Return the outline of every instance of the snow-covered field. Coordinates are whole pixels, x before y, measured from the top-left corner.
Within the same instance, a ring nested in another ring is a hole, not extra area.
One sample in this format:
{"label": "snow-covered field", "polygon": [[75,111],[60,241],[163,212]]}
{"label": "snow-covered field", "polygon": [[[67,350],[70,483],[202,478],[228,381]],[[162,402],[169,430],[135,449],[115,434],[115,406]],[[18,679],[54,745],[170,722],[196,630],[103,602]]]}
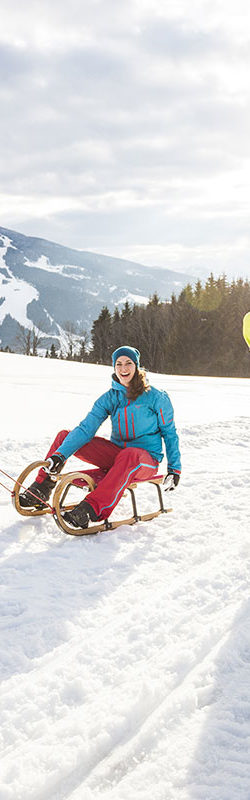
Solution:
{"label": "snow-covered field", "polygon": [[[249,800],[250,796],[250,456],[250,380],[164,376],[154,375],[151,383],[168,391],[173,402],[182,451],[183,473],[178,489],[167,498],[174,512],[156,520],[92,537],[73,538],[61,533],[50,517],[31,519],[18,516],[11,504],[9,493],[0,486],[1,527],[0,546],[1,570],[1,684],[0,715],[1,721],[0,800],[167,800]],[[85,414],[95,398],[109,387],[111,368],[5,354],[0,354],[1,396],[1,468],[16,477],[29,462],[43,457],[52,436],[61,428],[73,427]],[[153,503],[144,484],[140,489],[145,507]],[[109,421],[103,425],[102,434],[109,435]],[[0,479],[12,489],[11,482],[0,474]],[[80,463],[71,458],[70,467]]]}

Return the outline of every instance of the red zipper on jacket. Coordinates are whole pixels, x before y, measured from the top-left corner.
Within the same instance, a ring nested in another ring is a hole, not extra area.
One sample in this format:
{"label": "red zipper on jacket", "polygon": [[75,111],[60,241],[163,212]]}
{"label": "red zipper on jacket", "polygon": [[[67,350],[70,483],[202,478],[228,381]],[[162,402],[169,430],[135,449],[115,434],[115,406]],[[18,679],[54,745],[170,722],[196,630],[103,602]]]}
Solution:
{"label": "red zipper on jacket", "polygon": [[121,431],[120,416],[120,412],[118,412],[118,422],[120,437],[123,442],[123,439]]}
{"label": "red zipper on jacket", "polygon": [[133,411],[131,415],[132,417],[132,423],[133,435],[134,440],[135,438],[135,433],[134,420],[134,416]]}
{"label": "red zipper on jacket", "polygon": [[[128,425],[127,410],[127,406],[125,406],[124,411],[125,420],[126,434],[127,440],[129,437]],[[129,405],[129,404],[130,403],[126,404]]]}
{"label": "red zipper on jacket", "polygon": [[[127,418],[127,408],[130,404],[130,400],[127,405],[124,409],[125,426],[126,432],[126,438],[129,439],[128,416]],[[123,442],[124,440],[124,446],[126,446],[126,443],[123,438],[121,430],[121,425],[120,412],[118,412],[118,422],[120,437]],[[132,412],[132,419],[133,437],[135,438],[134,420],[134,416]]]}

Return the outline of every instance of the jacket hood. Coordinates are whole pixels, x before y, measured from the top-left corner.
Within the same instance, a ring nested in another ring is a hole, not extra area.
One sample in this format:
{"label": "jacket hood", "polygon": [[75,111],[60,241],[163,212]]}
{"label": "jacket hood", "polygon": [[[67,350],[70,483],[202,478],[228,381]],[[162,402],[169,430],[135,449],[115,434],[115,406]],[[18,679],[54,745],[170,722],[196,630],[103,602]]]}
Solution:
{"label": "jacket hood", "polygon": [[112,389],[113,389],[120,392],[120,391],[125,395],[127,394],[127,390],[125,386],[124,386],[118,381],[113,377],[112,378]]}

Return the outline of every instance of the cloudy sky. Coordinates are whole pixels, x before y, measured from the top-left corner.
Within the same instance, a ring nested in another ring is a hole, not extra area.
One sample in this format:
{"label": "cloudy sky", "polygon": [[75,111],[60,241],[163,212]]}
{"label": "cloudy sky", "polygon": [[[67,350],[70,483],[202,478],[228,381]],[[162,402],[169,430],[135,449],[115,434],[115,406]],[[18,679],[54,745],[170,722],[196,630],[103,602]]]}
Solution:
{"label": "cloudy sky", "polygon": [[203,274],[226,272],[229,277],[240,275],[250,277],[249,191],[250,177],[250,0],[136,0],[1,0],[0,61],[1,86],[0,165],[0,225],[77,248],[128,258],[143,263]]}

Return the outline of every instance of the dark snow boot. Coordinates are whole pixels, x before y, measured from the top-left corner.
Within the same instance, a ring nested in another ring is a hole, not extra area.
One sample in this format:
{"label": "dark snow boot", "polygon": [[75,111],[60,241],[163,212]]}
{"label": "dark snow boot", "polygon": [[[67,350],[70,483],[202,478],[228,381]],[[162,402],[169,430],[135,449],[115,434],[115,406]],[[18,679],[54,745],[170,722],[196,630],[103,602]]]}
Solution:
{"label": "dark snow boot", "polygon": [[97,521],[97,517],[91,505],[87,501],[83,500],[73,509],[69,512],[65,512],[64,516],[64,520],[74,527],[77,528],[87,528],[89,523],[89,518],[93,521]]}
{"label": "dark snow boot", "polygon": [[43,482],[34,481],[28,489],[24,493],[19,495],[19,499],[20,505],[23,508],[33,507],[37,509],[44,508],[50,497],[51,492],[55,486],[55,482],[48,475]]}

